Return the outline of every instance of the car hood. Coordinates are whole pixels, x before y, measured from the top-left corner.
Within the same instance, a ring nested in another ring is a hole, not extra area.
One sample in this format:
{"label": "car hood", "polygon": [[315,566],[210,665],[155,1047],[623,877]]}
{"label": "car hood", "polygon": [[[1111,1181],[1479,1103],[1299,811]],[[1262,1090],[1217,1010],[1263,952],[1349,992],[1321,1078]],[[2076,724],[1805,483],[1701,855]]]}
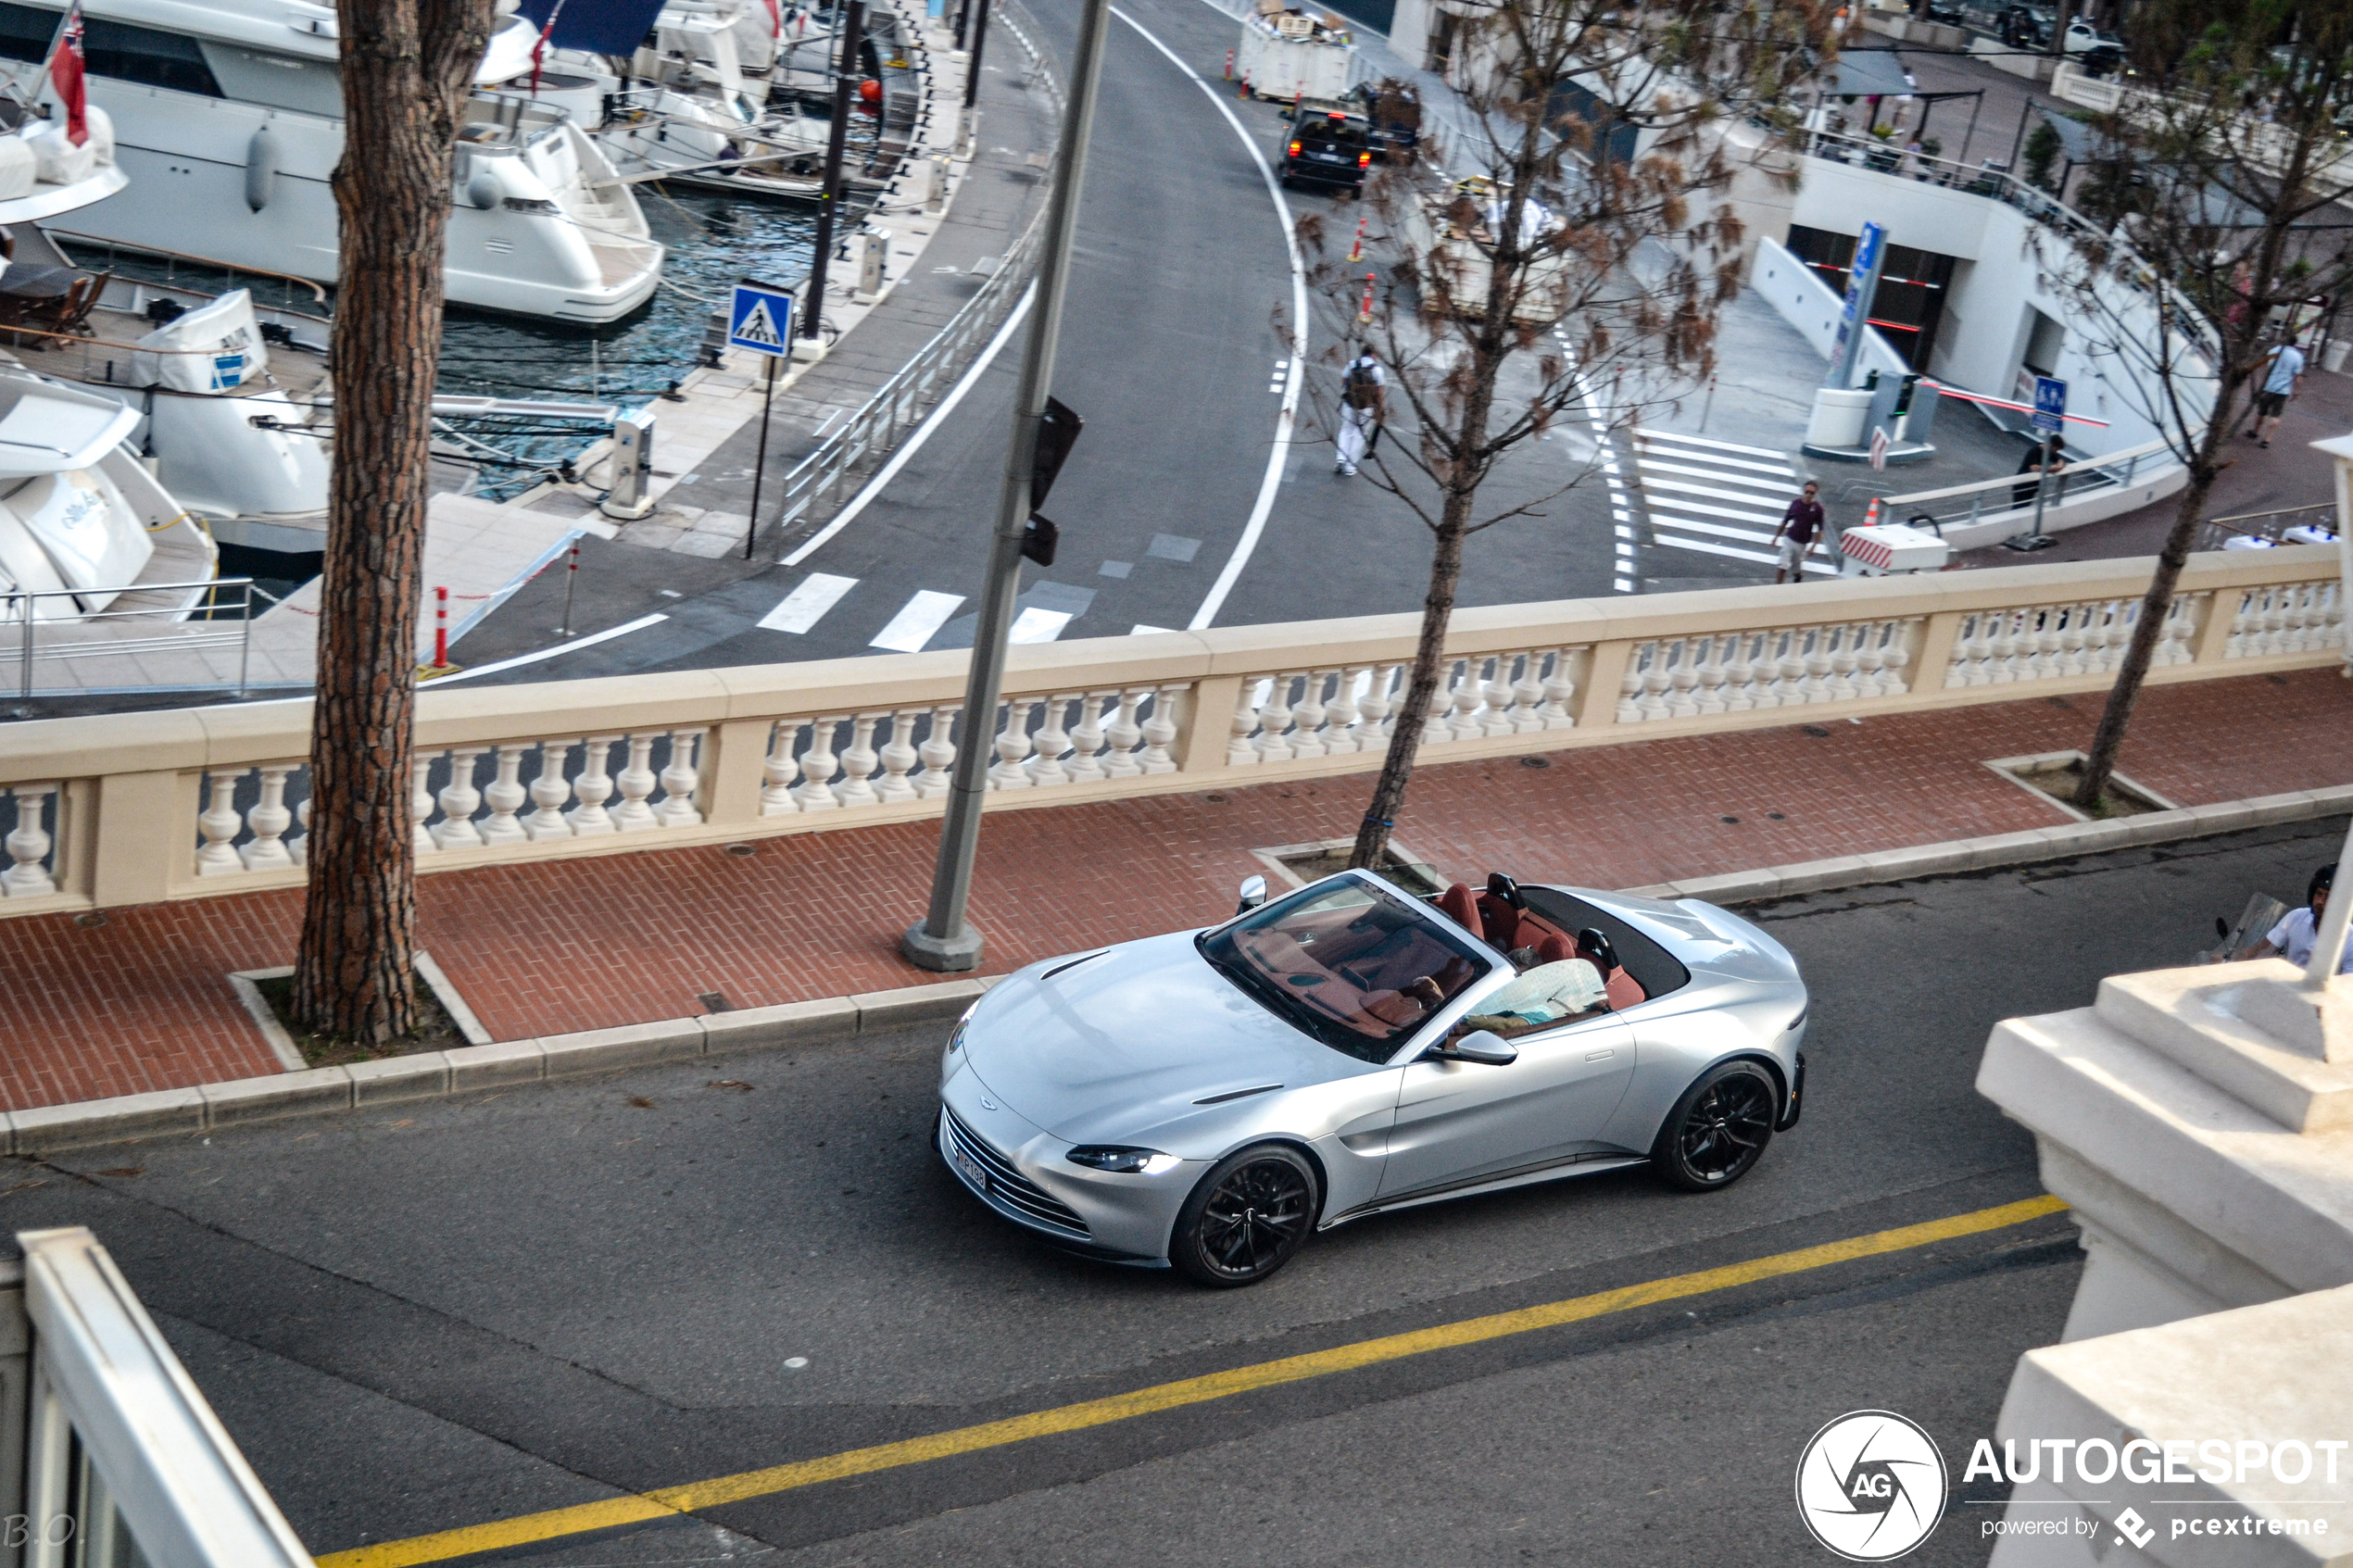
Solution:
{"label": "car hood", "polygon": [[971,1014],[964,1034],[969,1068],[1007,1108],[1069,1142],[1120,1142],[1189,1118],[1212,1119],[1198,1099],[1269,1085],[1293,1088],[1378,1069],[1315,1042],[1272,1014],[1222,977],[1197,951],[1192,933],[1176,933],[1112,947],[1091,958],[1056,960],[1024,971],[993,987]]}

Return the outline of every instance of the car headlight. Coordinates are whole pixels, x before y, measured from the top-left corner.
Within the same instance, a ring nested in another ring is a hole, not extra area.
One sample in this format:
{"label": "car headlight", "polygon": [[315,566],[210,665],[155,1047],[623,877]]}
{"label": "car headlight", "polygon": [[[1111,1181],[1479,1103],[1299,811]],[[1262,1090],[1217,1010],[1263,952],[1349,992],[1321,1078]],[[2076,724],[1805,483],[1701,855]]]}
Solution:
{"label": "car headlight", "polygon": [[968,1024],[968,1018],[960,1020],[950,1035],[946,1047],[946,1053],[951,1055],[959,1050],[964,1040]]}
{"label": "car headlight", "polygon": [[1073,1162],[1109,1173],[1156,1174],[1170,1170],[1181,1162],[1177,1157],[1148,1148],[1114,1146],[1080,1146],[1070,1150],[1065,1157]]}

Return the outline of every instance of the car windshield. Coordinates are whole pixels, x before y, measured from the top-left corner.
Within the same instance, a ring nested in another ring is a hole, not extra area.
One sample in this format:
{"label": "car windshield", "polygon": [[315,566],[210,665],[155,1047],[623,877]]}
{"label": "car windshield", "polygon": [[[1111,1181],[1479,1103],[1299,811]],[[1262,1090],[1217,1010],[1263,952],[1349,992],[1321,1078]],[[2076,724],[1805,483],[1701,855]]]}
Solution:
{"label": "car windshield", "polygon": [[1365,139],[1364,128],[1356,122],[1327,118],[1304,118],[1299,126],[1297,138],[1309,144],[1352,147],[1364,145]]}
{"label": "car windshield", "polygon": [[1366,1061],[1385,1061],[1400,1041],[1492,966],[1467,941],[1421,908],[1357,880],[1322,883],[1205,935],[1197,943],[1205,959],[1232,983],[1286,1021],[1326,1045]]}

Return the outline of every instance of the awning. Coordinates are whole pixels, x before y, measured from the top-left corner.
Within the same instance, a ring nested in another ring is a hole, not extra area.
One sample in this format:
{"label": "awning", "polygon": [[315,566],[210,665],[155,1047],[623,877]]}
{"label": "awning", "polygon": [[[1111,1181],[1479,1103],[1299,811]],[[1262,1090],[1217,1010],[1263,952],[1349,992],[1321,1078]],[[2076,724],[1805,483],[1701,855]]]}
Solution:
{"label": "awning", "polygon": [[663,0],[521,0],[520,13],[530,19],[535,29],[544,31],[552,13],[557,22],[549,41],[552,47],[576,49],[607,55],[628,56],[635,52],[652,30]]}
{"label": "awning", "polygon": [[1892,50],[1859,50],[1842,54],[1835,62],[1827,92],[1838,97],[1897,96],[1912,94],[1915,90],[1906,77],[1899,56]]}

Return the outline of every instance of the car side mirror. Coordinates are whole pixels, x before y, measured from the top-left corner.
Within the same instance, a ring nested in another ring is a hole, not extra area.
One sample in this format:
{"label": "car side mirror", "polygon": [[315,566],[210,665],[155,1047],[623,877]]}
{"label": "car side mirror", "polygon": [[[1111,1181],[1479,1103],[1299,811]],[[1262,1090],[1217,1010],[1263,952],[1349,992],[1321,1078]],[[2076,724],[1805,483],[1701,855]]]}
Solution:
{"label": "car side mirror", "polygon": [[1237,914],[1247,913],[1263,906],[1266,901],[1268,895],[1267,882],[1263,875],[1252,875],[1239,884]]}
{"label": "car side mirror", "polygon": [[1516,1047],[1502,1037],[1490,1031],[1481,1030],[1475,1032],[1454,1045],[1448,1053],[1453,1059],[1491,1066],[1506,1066],[1516,1062],[1518,1054]]}

